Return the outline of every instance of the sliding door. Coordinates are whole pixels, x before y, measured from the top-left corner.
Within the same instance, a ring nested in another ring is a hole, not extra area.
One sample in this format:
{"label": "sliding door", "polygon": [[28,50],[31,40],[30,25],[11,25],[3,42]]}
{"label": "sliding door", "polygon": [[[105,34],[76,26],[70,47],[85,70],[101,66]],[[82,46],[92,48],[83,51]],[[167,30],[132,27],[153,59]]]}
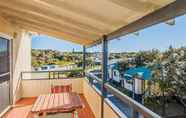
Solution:
{"label": "sliding door", "polygon": [[6,107],[10,105],[10,44],[8,39],[5,39],[0,37],[0,112],[2,112]]}

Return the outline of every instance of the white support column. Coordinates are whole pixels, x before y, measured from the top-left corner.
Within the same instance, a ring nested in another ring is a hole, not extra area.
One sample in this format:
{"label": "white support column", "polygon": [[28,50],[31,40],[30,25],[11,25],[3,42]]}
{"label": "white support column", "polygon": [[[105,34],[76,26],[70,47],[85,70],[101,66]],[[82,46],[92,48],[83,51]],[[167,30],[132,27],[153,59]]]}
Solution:
{"label": "white support column", "polygon": [[[24,30],[20,30],[17,34],[17,35],[13,41],[13,102],[15,103],[21,96],[21,89],[20,85],[21,72],[24,71],[31,71],[31,37],[32,39],[31,33],[28,32]],[[28,77],[30,77],[29,75]]]}

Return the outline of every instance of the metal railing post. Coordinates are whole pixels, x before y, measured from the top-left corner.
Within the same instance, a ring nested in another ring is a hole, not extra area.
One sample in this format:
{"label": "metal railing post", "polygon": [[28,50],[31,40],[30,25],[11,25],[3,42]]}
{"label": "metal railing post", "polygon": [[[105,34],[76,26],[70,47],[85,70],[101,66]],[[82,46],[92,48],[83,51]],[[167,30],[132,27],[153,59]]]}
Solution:
{"label": "metal railing post", "polygon": [[138,116],[138,112],[133,108],[131,108],[131,118],[137,118]]}
{"label": "metal railing post", "polygon": [[107,95],[106,89],[105,86],[104,86],[107,81],[108,75],[108,71],[107,67],[108,63],[108,45],[107,36],[104,35],[103,37],[102,44],[102,81],[103,79],[101,87],[102,94],[101,105],[101,118],[104,118],[104,99]]}
{"label": "metal railing post", "polygon": [[23,72],[19,73],[21,74],[20,77],[21,81],[23,78]]}
{"label": "metal railing post", "polygon": [[58,80],[60,76],[59,74],[59,71],[57,72],[58,74]]}
{"label": "metal railing post", "polygon": [[86,48],[87,47],[83,46],[83,76],[85,76],[86,63]]}
{"label": "metal railing post", "polygon": [[53,79],[55,79],[55,72],[53,70]]}
{"label": "metal railing post", "polygon": [[48,74],[49,77],[47,78],[51,79],[50,71],[48,72],[49,76]]}

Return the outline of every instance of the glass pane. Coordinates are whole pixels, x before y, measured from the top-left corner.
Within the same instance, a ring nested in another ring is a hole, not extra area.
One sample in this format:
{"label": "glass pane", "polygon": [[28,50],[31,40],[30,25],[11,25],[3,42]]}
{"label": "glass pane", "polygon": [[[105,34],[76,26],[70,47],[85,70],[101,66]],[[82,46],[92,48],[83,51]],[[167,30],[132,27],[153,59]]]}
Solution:
{"label": "glass pane", "polygon": [[8,40],[1,38],[0,39],[0,74],[6,73],[9,72],[9,40]]}
{"label": "glass pane", "polygon": [[[5,82],[0,82],[0,95],[1,93],[0,98],[0,112],[1,112],[10,104],[10,100],[9,95],[10,97],[9,92],[9,84],[10,86],[9,81],[3,81]],[[9,78],[9,75],[2,78],[1,76],[0,80],[7,78]]]}
{"label": "glass pane", "polygon": [[2,112],[8,105],[9,107],[10,101],[10,92],[9,88],[10,84],[10,79],[9,60],[10,62],[9,55],[9,40],[1,38],[0,39],[0,112]]}

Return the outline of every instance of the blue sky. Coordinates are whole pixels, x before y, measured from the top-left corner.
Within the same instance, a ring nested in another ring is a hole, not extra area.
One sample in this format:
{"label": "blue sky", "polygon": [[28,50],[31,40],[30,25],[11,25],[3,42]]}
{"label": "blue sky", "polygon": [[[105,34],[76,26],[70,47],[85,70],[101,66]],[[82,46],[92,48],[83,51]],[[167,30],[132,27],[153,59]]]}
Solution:
{"label": "blue sky", "polygon": [[[138,51],[156,49],[163,51],[165,50],[171,45],[176,48],[182,46],[186,46],[186,15],[176,18],[176,25],[172,26],[170,26],[164,23],[159,24],[143,30],[139,31],[140,32],[139,36],[136,36],[132,34],[118,38],[120,40],[116,39],[109,42],[109,51],[112,52],[125,52]],[[33,36],[32,41],[32,48],[35,49],[50,49],[62,51],[72,51],[74,47],[75,51],[82,51],[82,47],[81,45],[73,44],[73,43],[62,40],[57,39],[41,35],[39,36]],[[101,51],[101,47],[97,46],[90,49],[88,50],[91,51]]]}

